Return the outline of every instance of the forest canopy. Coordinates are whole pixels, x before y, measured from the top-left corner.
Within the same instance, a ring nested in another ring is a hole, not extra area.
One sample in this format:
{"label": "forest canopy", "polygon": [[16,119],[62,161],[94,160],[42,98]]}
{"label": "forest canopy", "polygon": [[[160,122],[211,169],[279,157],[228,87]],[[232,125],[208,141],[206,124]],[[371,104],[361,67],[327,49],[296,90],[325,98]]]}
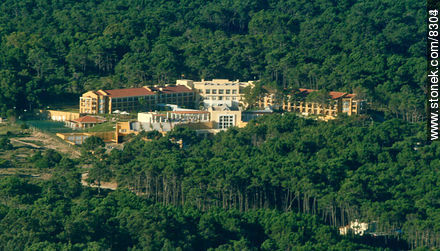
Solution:
{"label": "forest canopy", "polygon": [[33,108],[76,95],[91,89],[126,87],[172,82],[181,77],[193,79],[208,78],[223,78],[249,80],[260,79],[267,83],[275,82],[280,88],[309,88],[351,92],[355,90],[366,94],[376,106],[398,117],[420,116],[424,113],[425,29],[424,21],[425,2],[409,0],[329,1],[278,0],[256,1],[230,0],[202,1],[99,0],[90,1],[54,0],[4,0],[0,5],[0,109],[3,114],[14,107],[20,110]]}
{"label": "forest canopy", "polygon": [[255,210],[244,213],[233,210],[213,209],[204,212],[190,207],[182,208],[162,205],[137,196],[125,189],[98,196],[91,188],[81,188],[79,177],[65,172],[47,181],[37,182],[15,177],[0,177],[0,248],[4,250],[277,250],[282,250],[298,248],[309,250],[323,250],[329,248],[351,250],[372,247],[347,238],[338,236],[335,229],[323,224],[316,217],[292,212],[278,212],[274,210]]}
{"label": "forest canopy", "polygon": [[[315,215],[326,224],[337,227],[344,226],[355,220],[377,224],[375,233],[403,240],[411,247],[440,247],[439,222],[440,210],[438,185],[440,181],[439,142],[427,143],[424,125],[407,123],[394,119],[379,123],[367,119],[348,117],[326,122],[301,118],[288,113],[281,115],[267,115],[250,122],[245,128],[233,128],[217,134],[213,138],[197,139],[194,130],[176,130],[164,137],[148,142],[142,133],[126,145],[123,150],[114,150],[97,158],[104,162],[94,167],[98,172],[103,165],[109,170],[101,178],[115,178],[120,187],[125,187],[144,197],[164,205],[192,206],[204,211],[219,207],[242,212],[261,209],[274,209],[285,212],[292,212]],[[184,139],[184,149],[174,143],[172,139]]]}
{"label": "forest canopy", "polygon": [[[163,136],[158,133],[141,133],[125,144],[123,149],[107,150],[100,140],[91,136],[82,148],[80,159],[73,161],[52,150],[37,152],[30,157],[31,167],[40,172],[50,171],[52,177],[48,181],[35,178],[0,177],[0,249],[41,250],[43,246],[55,249],[106,249],[119,250],[129,248],[173,249],[179,247],[185,250],[215,249],[222,250],[284,250],[288,249],[321,250],[360,250],[365,243],[368,249],[381,248],[405,249],[421,247],[440,248],[439,157],[440,149],[438,142],[427,143],[423,123],[408,123],[395,119],[379,123],[363,117],[343,117],[327,122],[302,118],[290,113],[263,116],[253,121],[244,128],[230,128],[211,137],[201,138],[191,129],[180,127]],[[338,235],[337,228],[358,220],[375,226],[370,233],[360,237]],[[93,189],[82,187],[79,176],[87,170],[89,181],[99,185],[104,181],[117,182],[118,190],[112,193],[100,187]],[[4,146],[0,151],[11,151],[7,137]],[[0,163],[0,167],[8,169],[11,163]],[[183,147],[177,142],[183,139]],[[21,165],[13,160],[13,166]]]}

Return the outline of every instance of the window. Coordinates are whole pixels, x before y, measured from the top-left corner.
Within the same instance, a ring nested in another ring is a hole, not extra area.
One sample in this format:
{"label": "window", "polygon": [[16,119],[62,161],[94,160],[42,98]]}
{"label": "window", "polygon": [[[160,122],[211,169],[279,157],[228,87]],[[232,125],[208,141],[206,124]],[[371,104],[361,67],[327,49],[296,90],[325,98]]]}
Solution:
{"label": "window", "polygon": [[232,92],[230,91],[232,90],[228,89],[226,90],[226,94],[230,94]]}
{"label": "window", "polygon": [[219,100],[223,100],[223,97],[221,96],[218,97]]}
{"label": "window", "polygon": [[211,90],[210,89],[206,89],[205,93],[206,91],[206,94],[210,94],[211,92]]}
{"label": "window", "polygon": [[216,100],[218,98],[216,97],[212,97],[212,100]]}
{"label": "window", "polygon": [[217,90],[216,89],[212,89],[212,94],[217,94]]}
{"label": "window", "polygon": [[232,90],[232,94],[237,94],[237,90]]}
{"label": "window", "polygon": [[236,97],[232,97],[232,101],[233,99],[234,101],[238,99]]}
{"label": "window", "polygon": [[348,112],[350,107],[350,102],[348,101],[343,101],[343,107],[342,111],[344,112]]}
{"label": "window", "polygon": [[228,96],[225,97],[226,100],[230,100],[230,97]]}
{"label": "window", "polygon": [[223,89],[219,89],[219,94],[224,94],[224,90]]}
{"label": "window", "polygon": [[234,115],[220,115],[219,118],[219,129],[225,129],[234,126]]}

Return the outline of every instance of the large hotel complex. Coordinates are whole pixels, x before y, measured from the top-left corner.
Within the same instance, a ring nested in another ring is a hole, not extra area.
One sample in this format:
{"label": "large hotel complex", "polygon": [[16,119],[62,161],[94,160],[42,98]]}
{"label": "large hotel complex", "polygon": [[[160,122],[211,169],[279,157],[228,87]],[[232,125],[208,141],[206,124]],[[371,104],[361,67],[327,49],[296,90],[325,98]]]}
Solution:
{"label": "large hotel complex", "polygon": [[[254,104],[248,104],[243,100],[245,87],[254,88],[254,82],[230,81],[226,79],[215,79],[208,81],[202,79],[199,83],[192,80],[177,80],[175,85],[105,90],[89,91],[80,96],[79,113],[75,113],[50,110],[46,111],[49,118],[53,120],[64,121],[70,128],[89,128],[106,121],[101,115],[115,113],[137,113],[137,121],[133,117],[128,121],[121,121],[116,123],[115,132],[102,132],[58,133],[57,135],[72,144],[80,144],[88,137],[95,135],[107,142],[121,143],[120,138],[126,135],[155,130],[165,134],[170,131],[176,126],[187,126],[196,130],[196,134],[210,134],[232,127],[244,127],[248,121],[260,116],[273,113],[274,111],[299,113],[303,116],[312,116],[324,120],[331,120],[342,114],[353,115],[362,113],[365,109],[365,101],[350,93],[332,91],[326,92],[310,89],[297,89],[284,94],[268,91],[260,96]],[[250,106],[260,110],[243,110]]]}
{"label": "large hotel complex", "polygon": [[[253,87],[253,81],[243,82],[237,81],[230,81],[226,79],[215,79],[208,81],[202,79],[199,83],[192,80],[177,80],[175,85],[133,88],[91,91],[84,93],[80,99],[80,114],[97,114],[114,113],[115,111],[138,112],[143,112],[157,110],[159,104],[170,104],[185,108],[195,108],[202,107],[206,110],[213,107],[227,107],[238,110],[245,106],[243,99],[243,89],[247,87]],[[339,114],[344,113],[348,115],[359,114],[363,110],[365,101],[357,99],[355,94],[332,91],[328,93],[328,101],[324,102],[319,102],[308,100],[306,96],[318,90],[306,89],[298,89],[296,95],[286,95],[282,99],[273,93],[264,94],[255,105],[261,109],[274,109],[282,111],[299,113],[305,116],[312,115],[318,115],[326,119],[333,119]]]}

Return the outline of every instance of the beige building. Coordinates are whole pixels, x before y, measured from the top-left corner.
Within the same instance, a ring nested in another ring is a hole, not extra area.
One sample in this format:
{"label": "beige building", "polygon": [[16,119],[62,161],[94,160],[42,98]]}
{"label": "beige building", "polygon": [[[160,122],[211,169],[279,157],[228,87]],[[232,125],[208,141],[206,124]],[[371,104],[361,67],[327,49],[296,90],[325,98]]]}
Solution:
{"label": "beige building", "polygon": [[98,124],[104,123],[106,121],[103,119],[87,115],[79,118],[67,121],[66,122],[67,126],[71,127],[71,128],[75,129],[79,128],[80,129],[89,128],[93,127]]}
{"label": "beige building", "polygon": [[98,137],[102,139],[105,143],[117,143],[117,140],[114,138],[118,135],[114,132],[85,132],[81,133],[56,133],[56,137],[57,136],[69,143],[73,145],[79,145],[83,143],[88,138],[92,136]]}
{"label": "beige building", "polygon": [[52,110],[40,110],[40,113],[44,116],[45,116],[49,119],[55,121],[61,121],[63,122],[71,120],[78,119],[80,116],[80,114],[76,112],[71,112]]}
{"label": "beige building", "polygon": [[181,110],[179,111],[171,111],[159,113],[160,112],[148,112],[138,113],[138,121],[144,123],[155,123],[176,122],[186,122],[190,123],[205,122],[210,122],[210,114],[208,111],[190,110]]}
{"label": "beige building", "polygon": [[356,235],[362,236],[366,234],[376,235],[378,233],[376,232],[377,226],[377,222],[371,222],[370,224],[365,222],[360,222],[356,219],[355,221],[350,221],[350,224],[347,225],[339,228],[339,231],[340,235],[346,235],[352,232],[355,236]]}
{"label": "beige building", "polygon": [[216,129],[226,129],[235,126],[239,127],[243,127],[247,124],[244,122],[242,122],[242,111],[231,109],[229,107],[225,106],[213,106],[208,108],[209,113],[210,111],[211,118],[211,122],[213,122],[213,128]]}
{"label": "beige building", "polygon": [[155,109],[156,105],[161,103],[168,104],[174,104],[186,107],[193,107],[195,95],[193,91],[187,87],[182,85],[176,85],[178,86],[147,87],[118,89],[91,91],[84,93],[80,99],[80,114],[97,114],[112,113],[117,110],[122,111],[127,111],[148,110]]}
{"label": "beige building", "polygon": [[207,111],[195,110],[183,110],[163,112],[148,112],[138,113],[138,121],[131,124],[132,131],[149,131],[156,130],[160,132],[167,132],[172,130],[176,125],[184,125],[196,130],[223,130],[234,126],[243,127],[248,123],[242,121],[242,111],[224,106],[212,106],[214,107],[209,107]]}
{"label": "beige building", "polygon": [[199,82],[195,82],[192,80],[177,80],[176,85],[184,85],[194,90],[198,95],[198,100],[196,101],[202,102],[205,107],[222,105],[226,105],[230,107],[237,107],[241,104],[243,104],[243,88],[249,86],[253,86],[253,81],[243,82],[238,81],[240,80],[232,81],[225,79],[214,79],[209,81],[203,79]]}
{"label": "beige building", "polygon": [[285,111],[296,112],[306,116],[311,115],[318,115],[323,116],[324,119],[334,119],[339,114],[344,113],[348,115],[359,114],[364,109],[365,101],[358,99],[355,94],[351,94],[343,92],[337,92],[333,91],[329,92],[329,102],[322,104],[315,102],[311,102],[306,100],[307,95],[318,90],[308,89],[299,89],[299,96],[298,100],[294,100],[289,94],[284,100],[282,100],[274,94],[268,94],[259,100],[258,105],[261,108],[265,108],[270,107],[279,108]]}

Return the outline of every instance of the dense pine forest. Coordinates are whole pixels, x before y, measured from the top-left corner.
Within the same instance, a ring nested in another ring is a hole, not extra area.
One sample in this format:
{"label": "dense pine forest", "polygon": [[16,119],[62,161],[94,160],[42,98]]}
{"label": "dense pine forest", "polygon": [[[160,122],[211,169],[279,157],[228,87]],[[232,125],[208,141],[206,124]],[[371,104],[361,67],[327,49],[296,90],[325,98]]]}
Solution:
{"label": "dense pine forest", "polygon": [[321,223],[317,217],[293,212],[282,212],[266,209],[252,210],[242,213],[235,210],[226,210],[215,208],[202,212],[191,207],[183,208],[160,205],[139,197],[130,192],[122,190],[98,196],[97,192],[82,188],[79,182],[79,176],[72,172],[66,172],[62,166],[56,166],[59,172],[55,178],[40,184],[16,177],[0,178],[0,249],[6,250],[128,250],[171,250],[289,250],[301,248],[303,250],[356,250],[373,248],[357,240],[340,237],[334,229]]}
{"label": "dense pine forest", "polygon": [[[142,133],[127,140],[122,150],[106,150],[100,138],[90,137],[81,147],[81,159],[72,159],[53,150],[37,152],[28,160],[29,168],[52,174],[46,179],[0,174],[0,249],[9,250],[372,250],[394,250],[440,248],[440,148],[439,142],[426,142],[424,121],[426,52],[425,1],[407,0],[314,0],[216,0],[212,1],[192,0],[2,0],[0,6],[0,118],[69,101],[77,102],[79,94],[92,89],[108,89],[174,83],[176,79],[224,78],[256,81],[272,90],[308,88],[350,92],[368,100],[371,108],[384,113],[384,121],[379,123],[366,116],[339,116],[336,120],[327,122],[301,118],[289,113],[264,116],[252,121],[244,128],[233,128],[208,137],[201,137],[188,128],[179,127],[164,136],[156,132]],[[376,224],[374,236],[338,235],[338,228],[355,220]],[[114,181],[118,183],[118,190],[82,187],[80,178],[87,167],[90,182]],[[0,136],[0,153],[17,148],[10,142],[11,132]],[[17,160],[0,159],[0,169],[17,167]],[[182,138],[183,145],[175,144]]]}
{"label": "dense pine forest", "polygon": [[[343,226],[354,220],[377,223],[376,234],[403,240],[411,247],[440,247],[439,219],[440,215],[439,199],[440,169],[438,141],[428,145],[425,141],[424,125],[418,124],[408,124],[396,119],[377,124],[368,119],[345,118],[330,122],[321,122],[299,118],[292,114],[283,114],[262,117],[242,129],[230,129],[211,138],[199,139],[194,132],[184,128],[177,129],[165,137],[151,133],[140,135],[120,150],[114,150],[107,154],[100,150],[99,144],[90,141],[84,147],[84,160],[94,166],[90,177],[98,181],[115,177],[120,187],[125,187],[143,197],[166,206],[191,206],[203,211],[208,211],[216,208],[229,209],[245,212],[262,209],[274,209],[280,212],[291,212],[312,215],[324,223],[334,227]],[[185,147],[181,148],[172,139],[183,139]]]}
{"label": "dense pine forest", "polygon": [[[199,138],[193,130],[181,127],[164,136],[156,132],[142,133],[134,138],[121,150],[106,151],[100,138],[91,137],[81,146],[82,159],[72,160],[53,151],[35,154],[30,160],[34,168],[51,170],[52,178],[44,180],[33,178],[4,177],[0,179],[0,247],[7,250],[40,250],[44,248],[82,250],[88,248],[95,250],[123,250],[128,248],[156,250],[206,250],[210,248],[218,250],[338,250],[383,249],[440,248],[439,158],[440,148],[439,142],[425,143],[424,127],[417,123],[410,124],[396,119],[378,123],[367,119],[348,117],[329,122],[300,118],[292,114],[262,116],[244,128],[233,128],[211,137]],[[339,236],[337,228],[355,220],[376,224],[375,232],[365,236]],[[111,192],[101,188],[82,188],[79,177],[85,165],[90,165],[89,180],[98,184],[107,180],[117,180],[119,189]],[[4,151],[12,147],[4,136],[0,148]],[[184,143],[182,147],[175,140],[182,139]]]}
{"label": "dense pine forest", "polygon": [[71,97],[76,101],[77,94],[91,89],[125,87],[174,82],[178,78],[223,78],[247,80],[261,79],[265,84],[281,88],[290,87],[295,88],[299,87],[354,92],[364,95],[379,110],[385,111],[388,115],[414,121],[423,120],[424,108],[423,96],[425,92],[424,81],[426,41],[425,36],[425,1],[403,0],[336,1],[332,0],[307,1],[303,0],[268,0],[258,1],[226,0],[206,1],[196,0],[174,1],[128,0],[4,0],[0,4],[0,108],[3,115],[10,109],[17,106],[17,111],[27,110]]}

